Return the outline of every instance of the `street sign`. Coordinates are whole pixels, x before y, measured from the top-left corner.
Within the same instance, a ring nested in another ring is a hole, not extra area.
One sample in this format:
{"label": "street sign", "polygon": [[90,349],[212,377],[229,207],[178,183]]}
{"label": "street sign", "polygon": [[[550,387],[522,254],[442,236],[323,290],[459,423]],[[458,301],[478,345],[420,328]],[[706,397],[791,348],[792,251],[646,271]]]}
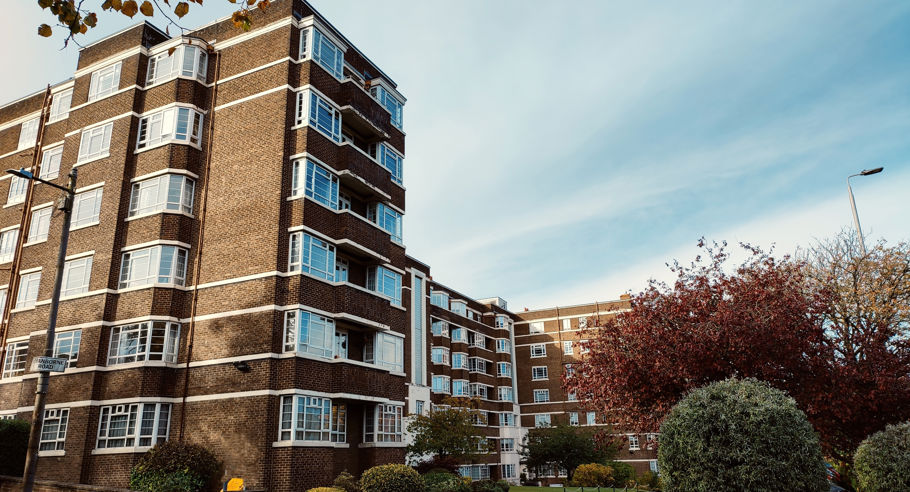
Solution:
{"label": "street sign", "polygon": [[32,371],[64,372],[69,359],[65,358],[57,358],[41,356],[34,359],[32,366]]}

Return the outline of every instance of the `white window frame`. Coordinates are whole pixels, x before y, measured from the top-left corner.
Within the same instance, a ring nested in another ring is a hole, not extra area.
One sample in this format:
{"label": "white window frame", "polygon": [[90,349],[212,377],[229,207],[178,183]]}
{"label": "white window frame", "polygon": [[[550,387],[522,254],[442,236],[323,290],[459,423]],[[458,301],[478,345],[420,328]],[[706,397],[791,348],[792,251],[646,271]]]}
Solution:
{"label": "white window frame", "polygon": [[72,100],[73,89],[71,88],[53,94],[50,115],[47,123],[49,124],[68,118]]}
{"label": "white window frame", "polygon": [[364,362],[370,363],[382,368],[395,372],[404,372],[404,338],[383,332],[376,332],[373,338],[368,340],[364,347]]}
{"label": "white window frame", "polygon": [[541,343],[539,344],[532,344],[530,347],[530,358],[542,358],[547,356],[546,343]]}
{"label": "white window frame", "polygon": [[568,415],[568,424],[571,426],[579,426],[580,422],[579,420],[579,416],[578,412],[569,412]]}
{"label": "white window frame", "polygon": [[563,341],[563,355],[573,355],[574,351],[573,350],[573,342],[571,341]]}
{"label": "white window frame", "polygon": [[431,332],[434,336],[449,337],[449,326],[447,322],[442,320],[433,320],[431,326]]}
{"label": "white window frame", "polygon": [[36,117],[23,122],[20,127],[20,132],[17,146],[17,150],[25,150],[34,147],[37,141],[40,118]]}
{"label": "white window frame", "polygon": [[450,311],[461,316],[466,317],[467,313],[467,306],[466,302],[458,300],[450,300]]}
{"label": "white window frame", "polygon": [[334,210],[338,210],[339,198],[339,179],[337,175],[326,167],[315,162],[311,159],[299,159],[292,162],[292,196],[305,196]]}
{"label": "white window frame", "polygon": [[1,231],[0,232],[0,264],[10,262],[12,261],[18,239],[19,227],[17,226]]}
{"label": "white window frame", "polygon": [[511,342],[509,339],[505,339],[499,338],[501,339],[496,339],[496,353],[511,353]]}
{"label": "white window frame", "polygon": [[367,277],[367,289],[378,293],[389,299],[390,303],[397,306],[402,306],[402,275],[384,266],[369,266]]}
{"label": "white window frame", "polygon": [[145,114],[139,120],[137,136],[136,153],[170,143],[179,144],[186,144],[201,150],[201,139],[204,120],[204,114],[192,107],[180,105],[171,107]]}
{"label": "white window frame", "polygon": [[387,404],[379,404],[374,407],[372,412],[368,410],[364,411],[364,432],[363,443],[399,443],[403,441],[403,407],[399,405]]}
{"label": "white window frame", "polygon": [[596,425],[596,412],[594,411],[589,411],[587,412],[586,413],[586,419],[587,425]]}
{"label": "white window frame", "polygon": [[548,366],[532,366],[532,381],[544,380],[548,380]]}
{"label": "white window frame", "polygon": [[[189,44],[182,44],[174,49],[171,54],[169,50],[149,56],[146,80],[146,87],[179,77],[193,79],[205,83],[207,70],[207,53],[205,49]],[[162,60],[168,59],[168,65],[162,65]],[[187,66],[187,61],[190,61],[190,66]],[[166,71],[161,70],[166,67]]]}
{"label": "white window frame", "polygon": [[543,321],[533,321],[528,323],[529,329],[529,334],[539,334],[545,332],[545,326]]}
{"label": "white window frame", "polygon": [[515,452],[515,442],[514,438],[501,438],[500,441],[500,452]]}
{"label": "white window frame", "polygon": [[39,448],[39,452],[63,451],[65,448],[65,443],[69,413],[69,409],[56,409],[45,409],[40,433]]}
{"label": "white window frame", "polygon": [[[134,403],[128,404],[104,406],[100,409],[98,433],[96,443],[96,449],[123,448],[133,448],[146,449],[168,439],[170,419],[172,412],[172,406],[168,403]],[[119,424],[117,433],[112,433],[112,422],[115,417],[124,424],[121,433]],[[148,414],[151,414],[151,420],[147,419]]]}
{"label": "white window frame", "polygon": [[107,365],[112,366],[134,362],[157,361],[162,361],[166,363],[177,363],[180,339],[181,325],[175,322],[159,321],[144,321],[136,323],[111,327],[109,344],[107,356]]}
{"label": "white window frame", "polygon": [[64,268],[61,293],[61,298],[69,297],[88,292],[90,283],[93,260],[93,255],[90,255],[66,261]]}
{"label": "white window frame", "polygon": [[195,180],[185,175],[169,173],[134,182],[131,187],[130,203],[128,216],[133,217],[170,212],[181,213],[192,216],[195,190]]}
{"label": "white window frame", "polygon": [[640,443],[639,439],[637,435],[628,435],[629,445],[629,451],[638,451],[642,448],[640,448]]}
{"label": "white window frame", "polygon": [[449,296],[447,292],[436,290],[431,290],[431,296],[430,303],[435,306],[443,308],[449,310]]}
{"label": "white window frame", "polygon": [[470,395],[469,381],[461,379],[453,379],[452,382],[452,396],[463,397],[469,397]]}
{"label": "white window frame", "polygon": [[512,378],[512,366],[511,362],[497,362],[497,377],[507,377]]}
{"label": "white window frame", "polygon": [[[392,242],[401,243],[403,238],[403,214],[389,206],[381,202],[376,202],[368,205],[367,212],[367,218],[390,235]],[[465,312],[461,313],[453,310],[452,311],[467,317],[466,309],[467,310],[465,303]],[[452,301],[453,305],[459,301]]]}
{"label": "white window frame", "polygon": [[77,362],[81,344],[81,329],[56,333],[54,348],[53,357],[58,358],[64,358],[68,359],[67,367],[75,367]]}
{"label": "white window frame", "polygon": [[[80,144],[77,161],[77,165],[109,156],[113,122],[109,122],[104,124],[94,126],[83,130],[80,137]],[[97,149],[93,149],[97,143]]]}
{"label": "white window frame", "polygon": [[390,172],[390,179],[395,183],[400,185],[403,184],[403,155],[384,142],[381,142],[375,145],[374,157],[382,166]]}
{"label": "white window frame", "polygon": [[52,205],[48,205],[40,208],[33,209],[29,227],[29,231],[26,244],[34,244],[47,241],[48,237],[51,217],[54,209]]}
{"label": "white window frame", "polygon": [[302,354],[308,354],[328,359],[334,358],[336,326],[333,319],[304,310],[289,310],[284,313],[284,351]]}
{"label": "white window frame", "polygon": [[88,100],[90,102],[103,98],[119,90],[121,66],[123,62],[118,62],[95,71],[91,75],[91,79]]}
{"label": "white window frame", "polygon": [[29,179],[13,175],[10,180],[10,186],[8,196],[7,206],[22,203],[24,203],[30,181]]}
{"label": "white window frame", "polygon": [[3,370],[0,379],[4,379],[18,376],[25,373],[26,369],[26,362],[28,357],[29,345],[29,340],[14,342],[7,344],[3,365]]}
{"label": "white window frame", "polygon": [[431,361],[435,364],[445,365],[449,365],[449,359],[450,349],[445,347],[431,347]]}
{"label": "white window frame", "polygon": [[281,397],[280,408],[278,441],[297,441],[332,442],[332,399],[306,395],[286,395]]}
{"label": "white window frame", "polygon": [[498,401],[514,402],[514,394],[512,386],[499,386],[497,389],[497,393]]}
{"label": "white window frame", "polygon": [[42,154],[42,161],[40,166],[39,177],[43,179],[50,180],[57,178],[59,175],[64,147],[62,144],[48,149],[44,150]]}
{"label": "white window frame", "polygon": [[550,401],[549,393],[549,389],[533,389],[533,403],[545,403]]}
{"label": "white window frame", "polygon": [[538,414],[534,416],[534,428],[549,427],[552,425],[552,419],[550,414]]}
{"label": "white window frame", "polygon": [[464,328],[460,327],[455,327],[450,329],[451,339],[452,342],[468,343],[468,330]]}
{"label": "white window frame", "polygon": [[312,89],[306,89],[297,92],[297,103],[296,126],[309,125],[336,143],[342,143],[341,128],[341,112],[329,99],[322,96]]}
{"label": "white window frame", "polygon": [[185,286],[188,255],[188,250],[182,247],[171,245],[157,245],[152,247],[130,250],[122,253],[119,287],[124,288],[137,287],[149,285],[160,286]]}
{"label": "white window frame", "polygon": [[90,190],[77,193],[74,198],[72,212],[71,229],[92,226],[100,223],[100,212],[103,195],[103,187],[99,186]]}
{"label": "white window frame", "polygon": [[370,90],[370,94],[385,108],[390,112],[390,123],[400,130],[403,130],[403,109],[404,103],[400,100],[384,87],[380,85],[373,85]]}
{"label": "white window frame", "polygon": [[461,369],[468,370],[468,354],[463,352],[455,352],[451,354],[452,356],[451,360],[453,369]]}
{"label": "white window frame", "polygon": [[299,55],[301,60],[306,59],[311,59],[322,67],[335,78],[341,80],[343,79],[344,49],[336,43],[319,28],[315,26],[311,26],[301,30],[299,46]]}
{"label": "white window frame", "polygon": [[336,250],[334,245],[302,231],[290,233],[289,242],[289,272],[302,272],[334,283]]}
{"label": "white window frame", "polygon": [[38,297],[40,286],[42,271],[33,272],[20,274],[20,281],[15,308],[20,309],[30,308],[34,307]]}
{"label": "white window frame", "polygon": [[432,384],[431,389],[433,393],[451,394],[450,376],[440,375],[433,375],[431,380]]}

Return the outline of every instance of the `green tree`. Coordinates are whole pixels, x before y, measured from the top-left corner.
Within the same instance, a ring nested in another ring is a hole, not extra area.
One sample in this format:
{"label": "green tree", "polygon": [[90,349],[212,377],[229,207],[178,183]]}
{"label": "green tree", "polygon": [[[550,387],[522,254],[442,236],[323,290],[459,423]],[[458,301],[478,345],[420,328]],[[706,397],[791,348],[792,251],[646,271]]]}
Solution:
{"label": "green tree", "polygon": [[591,463],[602,463],[613,458],[618,450],[610,444],[596,442],[594,431],[562,424],[556,426],[531,429],[523,442],[520,452],[522,457],[521,461],[536,475],[549,468],[556,466],[567,471],[568,479],[571,480],[576,469],[579,465]]}
{"label": "green tree", "polygon": [[860,491],[869,492],[903,491],[910,490],[910,422],[895,425],[889,425],[885,429],[870,436],[859,445],[854,458],[855,472]]}
{"label": "green tree", "polygon": [[478,434],[474,422],[483,420],[486,416],[478,410],[476,400],[465,398],[447,398],[442,405],[434,406],[428,414],[413,415],[408,425],[408,431],[413,437],[413,441],[407,447],[408,455],[413,458],[431,455],[437,459],[451,458],[462,461],[470,460],[491,449]]}
{"label": "green tree", "polygon": [[666,491],[783,491],[827,491],[828,487],[818,438],[805,415],[786,393],[756,379],[727,379],[693,390],[672,409],[662,424],[658,457],[661,476]]}
{"label": "green tree", "polygon": [[28,446],[30,427],[29,422],[21,419],[14,419],[12,420],[0,420],[0,475],[21,476],[24,466]]}

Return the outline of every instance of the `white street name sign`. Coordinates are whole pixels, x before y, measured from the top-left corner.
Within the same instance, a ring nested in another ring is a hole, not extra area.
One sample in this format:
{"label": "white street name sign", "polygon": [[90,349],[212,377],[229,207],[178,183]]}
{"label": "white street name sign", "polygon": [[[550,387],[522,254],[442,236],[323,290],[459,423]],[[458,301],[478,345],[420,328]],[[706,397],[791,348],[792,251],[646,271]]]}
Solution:
{"label": "white street name sign", "polygon": [[32,371],[64,372],[65,369],[68,362],[68,358],[57,358],[41,356],[33,360]]}

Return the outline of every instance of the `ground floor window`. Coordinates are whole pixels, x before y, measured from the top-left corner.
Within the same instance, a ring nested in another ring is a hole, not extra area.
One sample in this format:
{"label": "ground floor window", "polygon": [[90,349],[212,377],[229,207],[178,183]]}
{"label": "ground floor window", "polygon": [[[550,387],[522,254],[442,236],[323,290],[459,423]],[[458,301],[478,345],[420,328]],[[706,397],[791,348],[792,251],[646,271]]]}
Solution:
{"label": "ground floor window", "polygon": [[99,428],[98,433],[97,448],[148,447],[167,440],[169,428],[169,421],[171,405],[166,403],[134,403],[101,407]]}
{"label": "ground floor window", "polygon": [[507,479],[516,478],[516,464],[501,464],[501,470],[502,478]]}
{"label": "ground floor window", "polygon": [[364,442],[402,442],[402,422],[403,406],[387,404],[379,404],[374,407],[372,411],[368,409],[364,414]]}
{"label": "ground floor window", "polygon": [[490,478],[490,465],[481,464],[479,465],[463,465],[459,467],[459,474],[464,477],[469,477],[473,480],[482,480]]}
{"label": "ground floor window", "polygon": [[39,451],[50,451],[63,450],[66,434],[68,419],[68,409],[45,409],[39,447]]}

